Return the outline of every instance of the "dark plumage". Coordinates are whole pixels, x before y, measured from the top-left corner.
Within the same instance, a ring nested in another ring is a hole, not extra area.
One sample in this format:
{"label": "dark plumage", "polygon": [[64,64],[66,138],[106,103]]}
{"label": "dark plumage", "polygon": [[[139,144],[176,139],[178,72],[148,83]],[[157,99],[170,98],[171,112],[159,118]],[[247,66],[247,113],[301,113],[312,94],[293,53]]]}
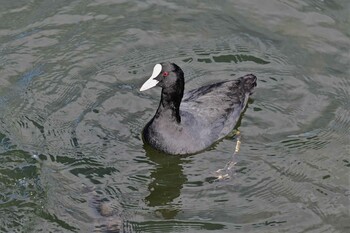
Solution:
{"label": "dark plumage", "polygon": [[256,85],[256,76],[249,74],[232,81],[224,81],[204,86],[190,91],[184,94],[184,74],[180,67],[173,63],[162,63],[155,66],[152,75],[139,90],[143,91],[155,86],[159,86],[162,88],[160,104],[153,118],[148,122],[143,131],[143,135],[144,141],[159,150],[169,154],[192,154],[200,151],[210,146],[216,141],[228,135],[234,128],[239,118],[247,103],[249,96]]}

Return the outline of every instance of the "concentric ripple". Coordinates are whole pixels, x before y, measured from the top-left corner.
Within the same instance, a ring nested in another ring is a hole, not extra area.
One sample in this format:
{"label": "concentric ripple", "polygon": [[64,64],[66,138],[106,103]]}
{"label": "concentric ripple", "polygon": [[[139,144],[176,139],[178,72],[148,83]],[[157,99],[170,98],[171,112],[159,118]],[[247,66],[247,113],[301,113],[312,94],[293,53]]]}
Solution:
{"label": "concentric ripple", "polygon": [[[60,1],[45,0],[41,1],[2,1],[0,12],[0,232],[240,232],[348,232],[350,127],[349,112],[350,86],[349,71],[348,4],[341,0],[327,1],[246,1],[238,0],[234,2],[172,1]],[[239,153],[234,154],[237,136],[229,136],[198,155],[186,157],[171,157],[158,152],[143,143],[140,133],[159,105],[160,89],[139,93],[140,86],[149,75],[154,65],[163,61],[176,62],[185,72],[187,90],[218,81],[237,78],[250,72],[258,76],[258,85],[234,132],[240,132],[241,142]],[[235,156],[230,179],[213,180],[214,172],[232,160]]]}

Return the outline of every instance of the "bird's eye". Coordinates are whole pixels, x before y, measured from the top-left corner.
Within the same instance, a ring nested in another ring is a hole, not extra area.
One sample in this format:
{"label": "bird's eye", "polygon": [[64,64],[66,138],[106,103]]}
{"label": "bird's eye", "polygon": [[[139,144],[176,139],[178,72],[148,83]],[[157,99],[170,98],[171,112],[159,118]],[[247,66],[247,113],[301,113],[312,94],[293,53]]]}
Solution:
{"label": "bird's eye", "polygon": [[163,72],[162,76],[163,74],[163,77],[167,77],[169,74],[169,72],[165,72],[167,71]]}

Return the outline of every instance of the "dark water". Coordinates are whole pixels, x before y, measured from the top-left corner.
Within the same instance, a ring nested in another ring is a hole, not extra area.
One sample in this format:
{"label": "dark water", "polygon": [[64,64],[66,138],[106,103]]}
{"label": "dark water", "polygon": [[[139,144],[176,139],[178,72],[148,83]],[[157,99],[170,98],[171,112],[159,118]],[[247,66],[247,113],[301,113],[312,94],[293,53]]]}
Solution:
{"label": "dark water", "polygon": [[[94,1],[1,1],[0,22],[0,232],[109,232],[291,232],[350,232],[349,212],[350,180],[350,5],[348,0],[188,1],[166,1],[162,0],[130,1],[99,0]],[[188,89],[219,80],[234,78],[247,73],[258,75],[258,86],[237,128],[241,134],[241,146],[236,158],[234,169],[229,179],[217,181],[214,176],[216,170],[224,167],[234,153],[237,137],[229,137],[199,155],[181,158],[160,154],[143,144],[140,135],[142,128],[154,113],[159,101],[159,88],[141,94],[138,89],[151,72],[154,64],[172,60],[184,69]]]}

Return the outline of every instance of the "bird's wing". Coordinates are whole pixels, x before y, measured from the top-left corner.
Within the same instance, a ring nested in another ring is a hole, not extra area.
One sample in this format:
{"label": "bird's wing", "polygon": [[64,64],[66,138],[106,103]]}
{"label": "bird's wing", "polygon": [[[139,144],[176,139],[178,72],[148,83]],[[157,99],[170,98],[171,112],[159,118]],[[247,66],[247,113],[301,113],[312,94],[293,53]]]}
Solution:
{"label": "bird's wing", "polygon": [[223,129],[228,127],[232,130],[236,123],[242,110],[244,109],[247,96],[237,80],[232,81],[226,81],[204,86],[185,93],[179,110],[188,112],[204,125],[209,126],[214,134],[219,134]]}

